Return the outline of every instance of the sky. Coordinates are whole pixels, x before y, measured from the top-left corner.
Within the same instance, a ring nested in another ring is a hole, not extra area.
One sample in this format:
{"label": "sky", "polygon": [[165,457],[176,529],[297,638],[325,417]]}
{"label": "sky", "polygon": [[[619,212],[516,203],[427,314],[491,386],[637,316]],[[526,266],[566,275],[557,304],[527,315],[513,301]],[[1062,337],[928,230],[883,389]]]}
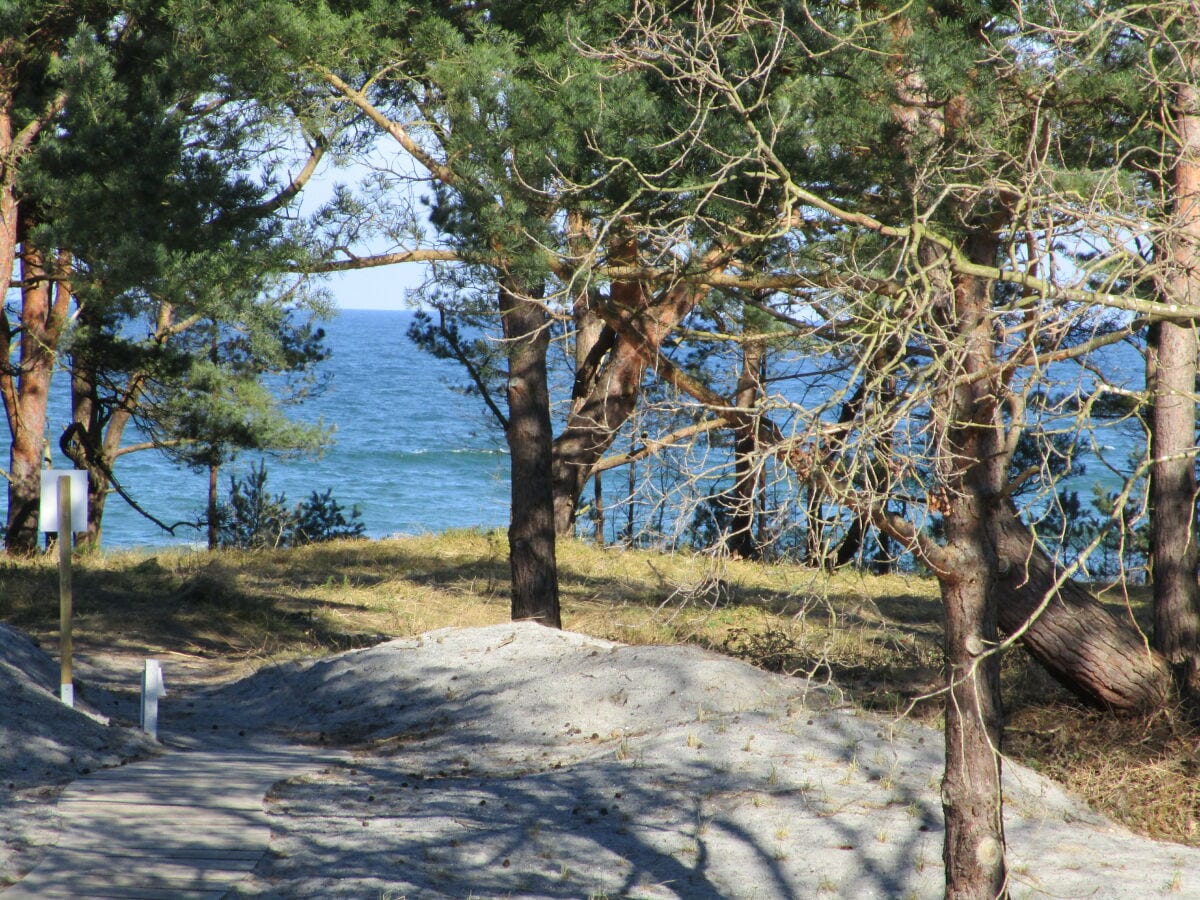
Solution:
{"label": "sky", "polygon": [[[324,282],[340,309],[401,310],[414,308],[407,300],[407,293],[421,285],[429,272],[425,263],[408,263],[354,271],[329,274]],[[404,178],[419,178],[421,173],[411,159],[396,151],[390,140],[380,140],[366,157],[356,162],[338,165],[330,161],[322,165],[301,193],[298,211],[300,215],[310,215],[330,200],[338,184],[353,188],[374,175],[383,174],[392,176],[396,189],[404,190]],[[354,253],[363,256],[402,249],[383,239],[378,245],[355,246]],[[419,191],[417,187],[411,185],[410,190]]]}
{"label": "sky", "polygon": [[413,308],[406,300],[407,293],[421,284],[425,277],[426,265],[418,263],[409,263],[356,271],[330,274],[325,282],[339,309],[400,310]]}

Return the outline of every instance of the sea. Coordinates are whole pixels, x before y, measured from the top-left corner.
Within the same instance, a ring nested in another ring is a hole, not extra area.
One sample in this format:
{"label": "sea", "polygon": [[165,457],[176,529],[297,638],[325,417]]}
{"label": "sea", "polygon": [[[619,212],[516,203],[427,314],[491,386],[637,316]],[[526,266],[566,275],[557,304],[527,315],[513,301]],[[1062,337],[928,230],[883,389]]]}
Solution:
{"label": "sea", "polygon": [[[254,464],[266,465],[268,491],[291,507],[314,492],[328,492],[346,511],[357,509],[368,538],[427,533],[466,528],[489,530],[507,527],[509,516],[509,461],[502,431],[479,398],[466,392],[467,377],[457,362],[434,358],[406,337],[413,311],[343,309],[324,324],[330,356],[318,366],[325,387],[301,404],[288,408],[295,418],[333,428],[332,442],[320,456],[289,458],[243,454],[221,470],[221,498],[228,496],[231,478],[245,476]],[[163,522],[201,522],[204,512],[209,474],[174,462],[157,451],[143,451],[121,456],[115,468],[116,476],[141,507]],[[154,548],[175,545],[204,546],[205,534],[200,525],[179,525],[172,534],[142,515],[114,492],[105,508],[102,544],[105,549]],[[1119,487],[1138,436],[1108,427],[1084,452],[1087,473],[1068,482],[1087,503],[1096,482],[1107,491]],[[51,393],[50,430],[56,436],[69,421],[68,377],[62,370],[55,375]],[[1126,347],[1106,362],[1128,373],[1131,390],[1140,387],[1142,366],[1136,352]],[[54,468],[71,468],[54,445]],[[0,490],[0,516],[7,500]]]}
{"label": "sea", "polygon": [[[320,364],[325,389],[288,411],[295,418],[334,428],[332,445],[320,456],[290,459],[244,454],[221,470],[221,497],[227,497],[231,477],[242,477],[259,461],[266,465],[268,490],[291,506],[317,492],[331,491],[333,499],[348,511],[357,507],[369,537],[441,531],[458,528],[492,529],[507,526],[509,505],[508,458],[502,431],[478,399],[462,392],[466,379],[457,362],[437,359],[417,348],[406,335],[413,311],[346,310],[323,323],[331,356]],[[129,453],[118,460],[114,473],[137,502],[158,519],[170,523],[203,517],[209,474],[173,463],[158,451]],[[183,525],[170,534],[134,510],[116,494],[110,494],[104,513],[102,547],[112,549],[204,544],[204,531]],[[68,378],[59,371],[53,381],[50,416],[51,433],[56,435],[69,420]],[[54,468],[70,468],[55,446]]]}

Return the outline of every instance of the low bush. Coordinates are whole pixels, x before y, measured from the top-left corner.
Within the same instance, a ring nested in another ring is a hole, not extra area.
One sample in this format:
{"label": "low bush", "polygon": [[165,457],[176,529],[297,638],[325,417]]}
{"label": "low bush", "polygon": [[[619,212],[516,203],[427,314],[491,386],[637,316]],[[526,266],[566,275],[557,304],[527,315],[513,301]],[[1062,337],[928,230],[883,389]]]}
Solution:
{"label": "low bush", "polygon": [[293,547],[339,539],[361,537],[366,533],[359,509],[353,506],[348,513],[332,496],[332,491],[312,492],[309,498],[289,508],[284,494],[272,496],[267,487],[267,470],[263,462],[241,479],[232,476],[228,501],[218,506],[217,532],[219,545],[226,548],[257,549]]}

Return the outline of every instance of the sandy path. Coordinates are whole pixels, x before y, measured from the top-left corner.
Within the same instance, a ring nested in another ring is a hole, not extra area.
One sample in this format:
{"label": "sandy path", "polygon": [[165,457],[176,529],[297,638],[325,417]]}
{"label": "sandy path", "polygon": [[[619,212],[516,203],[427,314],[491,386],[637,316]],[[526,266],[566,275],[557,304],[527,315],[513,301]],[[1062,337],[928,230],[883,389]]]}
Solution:
{"label": "sandy path", "polygon": [[[327,658],[270,668],[237,683],[170,696],[162,708],[168,742],[288,740],[358,748],[354,758],[275,784],[264,801],[272,823],[272,853],[238,889],[239,895],[279,897],[746,897],[934,897],[941,896],[940,735],[909,722],[892,722],[841,707],[834,694],[690,647],[627,647],[527,624],[448,630]],[[1099,818],[1031,771],[1009,764],[1007,818],[1014,896],[1099,897],[1200,896],[1200,851],[1140,838]]]}

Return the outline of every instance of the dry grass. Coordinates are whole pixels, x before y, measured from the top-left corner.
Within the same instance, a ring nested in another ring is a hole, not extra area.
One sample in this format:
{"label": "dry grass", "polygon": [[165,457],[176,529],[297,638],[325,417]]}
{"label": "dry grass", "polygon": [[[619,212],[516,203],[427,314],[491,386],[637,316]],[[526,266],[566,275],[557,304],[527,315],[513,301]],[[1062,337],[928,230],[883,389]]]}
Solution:
{"label": "dry grass", "polygon": [[[78,561],[76,572],[76,643],[82,650],[185,653],[253,667],[267,661],[350,648],[441,627],[497,623],[509,618],[507,544],[502,533],[453,532],[401,540],[345,542],[270,553],[205,553],[107,554]],[[743,658],[769,669],[831,681],[860,705],[897,715],[936,689],[941,680],[940,607],[935,583],[915,576],[872,576],[854,572],[824,573],[798,567],[599,548],[579,542],[563,542],[558,546],[564,627],[628,643],[696,643]],[[1104,812],[1149,835],[1200,845],[1197,731],[1176,714],[1122,720],[1080,707],[1019,651],[1005,658],[1004,679],[1009,717],[1006,749],[1010,756],[1051,775]],[[0,562],[0,618],[51,641],[57,634],[57,574],[52,558]],[[938,725],[941,707],[937,699],[919,701],[909,714]],[[1145,615],[1145,598],[1132,597],[1127,610],[1138,618]]]}

